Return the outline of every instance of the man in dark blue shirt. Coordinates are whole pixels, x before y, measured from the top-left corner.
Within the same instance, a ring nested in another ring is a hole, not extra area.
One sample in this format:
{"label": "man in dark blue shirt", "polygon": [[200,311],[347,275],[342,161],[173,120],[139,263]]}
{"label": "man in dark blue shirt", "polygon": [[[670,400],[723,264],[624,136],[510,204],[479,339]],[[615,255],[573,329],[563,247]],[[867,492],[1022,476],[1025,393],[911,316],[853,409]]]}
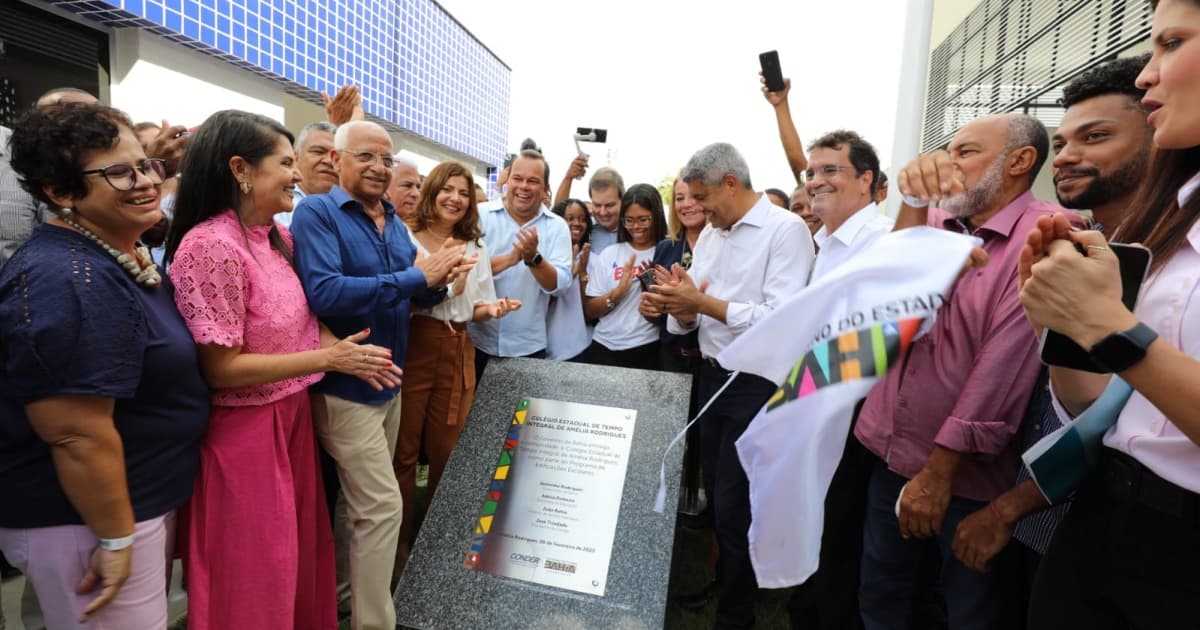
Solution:
{"label": "man in dark blue shirt", "polygon": [[[431,256],[415,261],[416,251],[406,228],[384,196],[391,179],[392,145],[386,130],[374,123],[356,120],[339,127],[334,138],[334,161],[340,182],[328,194],[306,196],[294,212],[295,263],[312,309],[333,334],[342,337],[367,329],[371,332],[365,342],[389,348],[396,365],[404,363],[409,327],[410,300],[429,307],[444,299],[447,285],[464,264],[464,247],[449,244]],[[350,566],[350,575],[338,575],[338,597],[349,600],[353,629],[392,629],[395,625],[395,613],[389,588],[402,514],[401,496],[392,465],[401,407],[399,387],[377,389],[353,376],[330,373],[314,388],[323,393],[324,409],[314,409],[314,426],[324,448],[337,462],[345,509],[334,517],[339,567]]]}

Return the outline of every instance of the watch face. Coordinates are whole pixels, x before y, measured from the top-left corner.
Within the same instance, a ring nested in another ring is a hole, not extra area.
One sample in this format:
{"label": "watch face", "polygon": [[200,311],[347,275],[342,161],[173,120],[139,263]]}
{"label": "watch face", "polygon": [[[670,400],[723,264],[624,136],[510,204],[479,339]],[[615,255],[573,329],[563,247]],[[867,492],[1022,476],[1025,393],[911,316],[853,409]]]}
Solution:
{"label": "watch face", "polygon": [[1157,337],[1156,333],[1143,324],[1139,325],[1131,330],[1112,334],[1094,345],[1089,354],[1093,362],[1113,373],[1121,372],[1136,364],[1145,357],[1148,347]]}

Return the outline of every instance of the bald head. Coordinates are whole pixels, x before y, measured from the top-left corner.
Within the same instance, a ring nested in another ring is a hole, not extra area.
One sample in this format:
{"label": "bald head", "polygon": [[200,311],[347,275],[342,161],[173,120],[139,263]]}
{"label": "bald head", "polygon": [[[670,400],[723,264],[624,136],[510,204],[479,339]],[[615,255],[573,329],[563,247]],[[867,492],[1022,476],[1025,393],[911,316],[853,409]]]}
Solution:
{"label": "bald head", "polygon": [[99,101],[94,95],[82,89],[71,87],[63,87],[53,89],[45,93],[36,100],[36,107],[43,107],[54,104],[75,103],[81,103],[85,104],[98,103]]}
{"label": "bald head", "polygon": [[942,208],[960,216],[989,215],[1030,188],[1048,153],[1048,135],[1044,126],[1037,119],[1027,115],[1014,113],[982,117],[966,124],[955,135],[948,148],[951,157],[963,176],[966,193],[949,198],[942,203]]}
{"label": "bald head", "polygon": [[396,156],[394,166],[392,170],[392,179],[388,191],[388,198],[395,207],[397,213],[401,218],[405,218],[414,211],[420,194],[420,178],[416,164],[412,161],[404,157]]}

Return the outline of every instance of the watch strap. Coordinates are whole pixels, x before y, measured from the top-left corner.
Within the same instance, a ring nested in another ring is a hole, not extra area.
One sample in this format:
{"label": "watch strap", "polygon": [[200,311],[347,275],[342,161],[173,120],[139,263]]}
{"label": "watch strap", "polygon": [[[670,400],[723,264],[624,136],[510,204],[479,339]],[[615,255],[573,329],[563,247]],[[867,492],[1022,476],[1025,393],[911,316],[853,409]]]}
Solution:
{"label": "watch strap", "polygon": [[1139,362],[1144,358],[1148,348],[1158,337],[1157,333],[1145,323],[1139,322],[1136,326],[1110,335],[1094,345],[1089,352],[1089,357],[1093,363],[1111,373],[1119,373],[1131,367]]}

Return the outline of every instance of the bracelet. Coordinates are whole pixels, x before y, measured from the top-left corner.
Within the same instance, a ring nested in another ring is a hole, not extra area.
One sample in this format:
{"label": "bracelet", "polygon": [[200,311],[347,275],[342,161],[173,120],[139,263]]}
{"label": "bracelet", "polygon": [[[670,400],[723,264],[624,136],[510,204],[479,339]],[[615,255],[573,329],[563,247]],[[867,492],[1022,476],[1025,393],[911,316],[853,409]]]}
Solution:
{"label": "bracelet", "polygon": [[133,545],[135,535],[131,534],[127,536],[116,538],[100,538],[98,543],[100,548],[106,551],[113,552],[123,550]]}
{"label": "bracelet", "polygon": [[1005,525],[1009,524],[1002,516],[996,507],[993,501],[988,503],[988,507],[997,520],[1001,523]]}
{"label": "bracelet", "polygon": [[919,209],[928,207],[931,203],[927,200],[923,200],[909,195],[902,195],[903,202],[907,205],[914,208]]}

